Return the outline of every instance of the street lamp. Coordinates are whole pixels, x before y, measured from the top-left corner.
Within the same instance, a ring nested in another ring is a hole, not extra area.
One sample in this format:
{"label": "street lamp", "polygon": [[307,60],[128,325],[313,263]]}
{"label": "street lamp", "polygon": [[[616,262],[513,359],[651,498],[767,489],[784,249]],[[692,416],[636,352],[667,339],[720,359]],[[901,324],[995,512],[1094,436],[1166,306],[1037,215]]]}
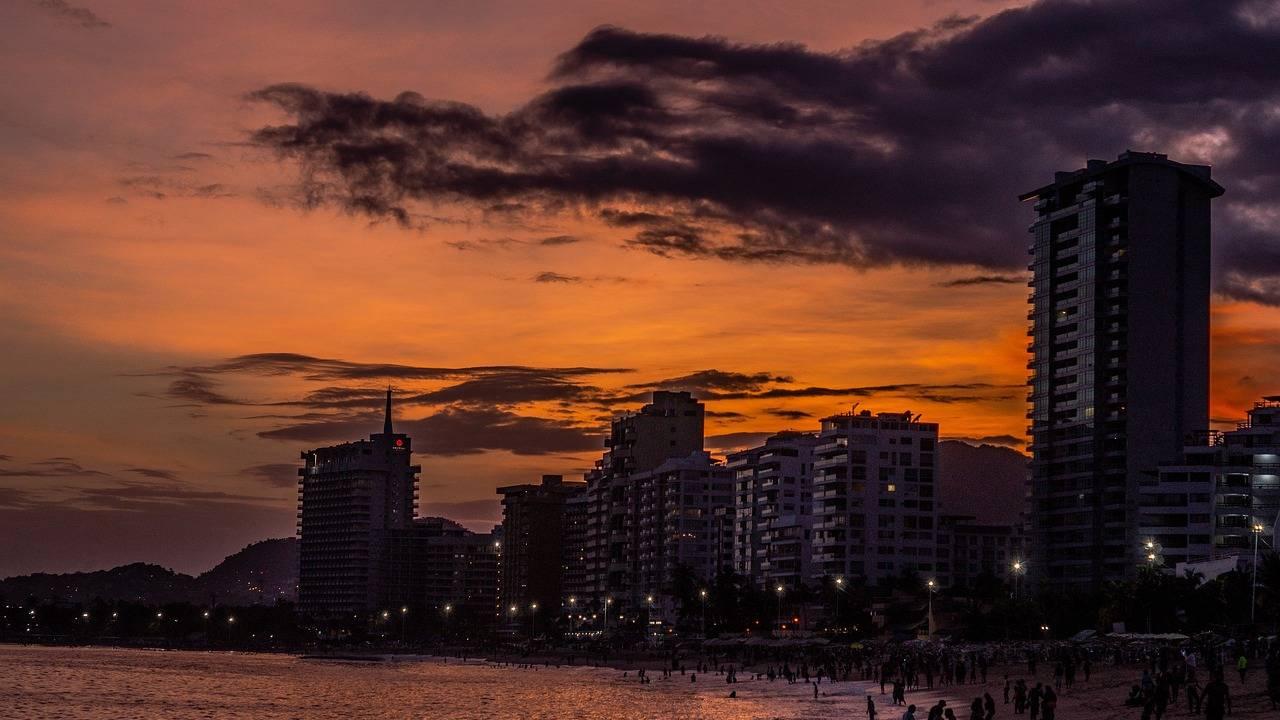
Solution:
{"label": "street lamp", "polygon": [[701,634],[705,639],[706,633],[706,609],[708,592],[704,589],[700,589],[699,593],[702,603]]}
{"label": "street lamp", "polygon": [[448,625],[449,619],[452,609],[452,604],[446,604],[443,606],[444,624],[444,634],[447,636]]}
{"label": "street lamp", "polygon": [[835,612],[837,624],[839,622],[840,614],[840,595],[843,591],[844,579],[843,577],[837,577],[834,582],[836,589],[835,597],[836,613]]}
{"label": "street lamp", "polygon": [[401,614],[401,618],[400,622],[401,626],[401,636],[400,640],[402,645],[405,643],[405,630],[408,608],[407,606],[403,606],[400,610]]}
{"label": "street lamp", "polygon": [[927,624],[928,638],[932,638],[933,631],[932,598],[936,585],[934,578],[927,581],[928,599],[928,611]]}
{"label": "street lamp", "polygon": [[782,584],[778,584],[775,589],[778,597],[777,604],[777,624],[780,630],[782,626],[782,610],[781,605],[783,596],[785,592],[785,588]]}
{"label": "street lamp", "polygon": [[1012,565],[1015,588],[1015,600],[1020,599],[1020,589],[1021,579],[1025,572],[1026,564],[1021,560],[1015,560]]}
{"label": "street lamp", "polygon": [[608,626],[608,614],[609,608],[612,603],[612,598],[606,597],[604,604],[605,604],[604,613],[604,631],[607,632]]}
{"label": "street lamp", "polygon": [[1259,540],[1264,528],[1261,523],[1255,522],[1252,527],[1252,531],[1254,535],[1254,544],[1252,568],[1252,581],[1251,598],[1250,615],[1251,625],[1255,620],[1256,608],[1257,573]]}
{"label": "street lamp", "polygon": [[536,612],[538,608],[538,603],[532,602],[530,607],[531,611],[530,614],[530,639],[532,639],[536,631]]}

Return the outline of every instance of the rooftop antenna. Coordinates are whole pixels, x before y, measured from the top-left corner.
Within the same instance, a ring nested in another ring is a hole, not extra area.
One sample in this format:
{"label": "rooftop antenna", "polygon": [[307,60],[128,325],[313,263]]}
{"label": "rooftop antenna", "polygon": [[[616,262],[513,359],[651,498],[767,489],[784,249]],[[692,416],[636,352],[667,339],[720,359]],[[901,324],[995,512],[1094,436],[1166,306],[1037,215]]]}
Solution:
{"label": "rooftop antenna", "polygon": [[383,435],[389,435],[393,434],[392,417],[392,392],[390,384],[387,386],[384,422]]}

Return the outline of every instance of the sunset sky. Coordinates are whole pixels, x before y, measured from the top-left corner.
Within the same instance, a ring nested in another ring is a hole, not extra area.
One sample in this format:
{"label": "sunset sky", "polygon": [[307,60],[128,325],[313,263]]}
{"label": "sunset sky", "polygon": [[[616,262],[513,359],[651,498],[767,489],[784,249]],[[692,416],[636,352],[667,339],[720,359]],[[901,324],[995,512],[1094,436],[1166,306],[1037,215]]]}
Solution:
{"label": "sunset sky", "polygon": [[253,540],[292,535],[298,451],[378,431],[381,392],[397,391],[397,423],[421,452],[423,510],[487,530],[498,518],[494,487],[589,468],[609,415],[638,405],[653,388],[692,389],[707,401],[709,446],[720,450],[783,428],[807,429],[848,406],[921,412],[947,435],[1020,447],[1025,428],[1026,230],[1033,213],[1015,197],[1094,157],[1112,159],[1128,147],[1210,165],[1227,194],[1215,202],[1212,418],[1232,423],[1255,398],[1280,392],[1280,85],[1280,10],[1275,2],[995,2],[983,0],[643,3],[613,1],[145,2],[118,0],[22,0],[0,4],[0,555],[0,576],[147,561],[197,573]]}

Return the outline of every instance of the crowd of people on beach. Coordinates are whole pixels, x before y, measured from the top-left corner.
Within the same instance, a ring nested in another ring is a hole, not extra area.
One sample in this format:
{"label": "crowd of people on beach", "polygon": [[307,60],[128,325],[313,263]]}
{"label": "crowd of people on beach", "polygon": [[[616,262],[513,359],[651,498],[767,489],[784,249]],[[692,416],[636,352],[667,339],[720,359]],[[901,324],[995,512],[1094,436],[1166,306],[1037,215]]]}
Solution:
{"label": "crowd of people on beach", "polygon": [[[1025,716],[1025,720],[1056,720],[1060,695],[1092,679],[1097,665],[1141,667],[1141,676],[1116,698],[1117,707],[1133,708],[1135,720],[1163,720],[1185,702],[1186,714],[1221,720],[1232,713],[1232,696],[1224,677],[1234,670],[1242,686],[1259,665],[1266,674],[1266,692],[1272,709],[1280,709],[1280,642],[1257,640],[1244,642],[1140,644],[1048,642],[1022,642],[957,645],[942,642],[876,643],[796,648],[738,648],[721,653],[693,648],[669,650],[658,668],[622,671],[623,679],[649,685],[655,676],[667,682],[679,677],[695,685],[709,677],[731,686],[727,696],[737,699],[740,674],[748,680],[810,685],[814,700],[840,693],[831,688],[840,683],[859,683],[854,692],[872,689],[865,697],[867,720],[878,720],[881,704],[895,708],[891,720],[962,720],[939,694],[959,695],[968,708],[968,720],[994,720],[1002,705],[1010,716]],[[931,703],[925,711],[908,701],[908,693],[928,693]],[[998,667],[1003,676],[1001,704],[991,695],[1002,683],[989,683],[991,671]],[[573,666],[577,658],[568,655],[559,660]],[[531,663],[509,664],[513,667],[533,667]]]}
{"label": "crowd of people on beach", "polygon": [[[901,720],[961,720],[944,699],[933,702],[925,712],[907,701],[908,693],[944,690],[949,694],[964,694],[965,686],[984,686],[968,700],[968,720],[994,720],[999,706],[988,685],[990,671],[997,666],[1004,670],[1002,703],[1013,716],[1026,716],[1026,720],[1056,720],[1060,694],[1091,680],[1096,664],[1137,665],[1144,668],[1141,678],[1131,686],[1128,697],[1118,697],[1116,702],[1135,709],[1135,720],[1161,720],[1185,697],[1187,713],[1211,720],[1221,720],[1231,713],[1231,696],[1223,677],[1233,666],[1244,683],[1252,663],[1265,666],[1267,693],[1273,708],[1280,706],[1280,642],[1256,641],[1210,647],[1082,644],[1064,642],[1026,643],[994,643],[981,646],[956,646],[943,643],[889,643],[813,648],[770,656],[767,651],[704,655],[691,670],[689,682],[697,682],[697,674],[713,674],[732,686],[743,672],[752,680],[811,685],[814,700],[826,695],[821,686],[853,681],[879,688],[879,696],[866,694],[866,720],[878,720],[880,703],[902,709]],[[665,679],[677,670],[683,675],[688,668],[673,654],[662,672]],[[1011,677],[1007,672],[1025,667],[1027,677]],[[639,681],[648,683],[648,676],[641,671]],[[728,696],[737,698],[736,688]]]}

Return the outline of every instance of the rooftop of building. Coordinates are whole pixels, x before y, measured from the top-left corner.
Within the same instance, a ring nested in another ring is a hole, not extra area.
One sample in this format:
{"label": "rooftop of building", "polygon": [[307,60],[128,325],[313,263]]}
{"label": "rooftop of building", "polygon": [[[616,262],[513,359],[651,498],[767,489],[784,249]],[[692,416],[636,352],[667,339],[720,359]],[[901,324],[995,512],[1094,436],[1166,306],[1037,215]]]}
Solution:
{"label": "rooftop of building", "polygon": [[1225,189],[1211,178],[1211,167],[1206,165],[1185,164],[1170,160],[1166,154],[1126,150],[1113,161],[1097,159],[1089,159],[1085,167],[1077,170],[1056,172],[1054,182],[1019,195],[1018,200],[1023,201],[1036,198],[1065,186],[1097,178],[1125,167],[1138,164],[1157,165],[1173,168],[1202,185],[1208,192],[1210,197],[1218,197],[1224,193]]}

